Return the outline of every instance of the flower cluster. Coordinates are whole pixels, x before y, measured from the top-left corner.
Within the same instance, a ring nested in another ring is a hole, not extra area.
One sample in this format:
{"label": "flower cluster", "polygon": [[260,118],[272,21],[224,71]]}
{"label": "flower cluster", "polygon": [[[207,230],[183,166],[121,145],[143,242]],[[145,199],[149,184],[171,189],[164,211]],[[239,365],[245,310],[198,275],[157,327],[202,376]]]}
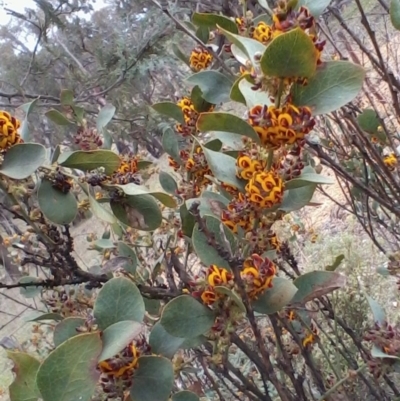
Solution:
{"label": "flower cluster", "polygon": [[131,387],[133,379],[133,374],[139,365],[139,356],[146,354],[150,354],[150,347],[144,338],[142,338],[133,342],[112,358],[102,361],[98,365],[98,369],[101,371],[100,382],[102,389],[107,395],[109,400],[110,399],[120,398],[122,392],[126,391]]}
{"label": "flower cluster", "polygon": [[287,7],[285,3],[281,6],[274,10],[272,26],[261,21],[249,30],[252,38],[266,45],[273,39],[282,34],[298,27],[305,31],[313,42],[316,50],[316,60],[317,64],[321,64],[321,54],[327,41],[319,41],[316,32],[316,22],[314,18],[306,7],[302,6],[297,11]]}
{"label": "flower cluster", "polygon": [[138,157],[132,154],[128,154],[120,156],[120,161],[121,159],[120,165],[116,171],[111,177],[111,181],[116,184],[123,185],[130,183],[134,183],[139,184],[140,180],[138,176]]}
{"label": "flower cluster", "polygon": [[269,148],[275,149],[285,145],[291,145],[297,142],[304,140],[305,136],[315,127],[315,121],[312,117],[310,108],[306,107],[297,107],[289,103],[287,103],[280,108],[273,106],[264,106],[258,105],[252,108],[249,112],[249,116],[248,121],[257,133],[263,145]]}
{"label": "flower cluster", "polygon": [[272,287],[272,280],[277,272],[276,266],[270,259],[261,257],[257,254],[253,254],[252,256],[246,259],[243,265],[243,269],[241,272],[241,277],[245,285],[246,291],[250,299],[256,299],[260,295],[268,288]]}
{"label": "flower cluster", "polygon": [[176,127],[177,132],[181,134],[182,136],[186,137],[197,133],[198,131],[196,127],[196,123],[199,116],[199,113],[196,111],[193,103],[189,97],[183,97],[176,103],[182,110],[183,115],[184,119],[184,124],[177,124]]}
{"label": "flower cluster", "polygon": [[[244,284],[246,292],[250,299],[255,299],[260,295],[268,288],[272,287],[272,280],[277,271],[275,264],[267,258],[263,258],[255,253],[244,261],[240,274]],[[192,292],[192,294],[199,297],[205,305],[213,305],[220,301],[226,299],[226,295],[216,291],[215,287],[222,286],[232,289],[235,289],[234,277],[232,273],[225,269],[212,264],[205,272],[205,278],[195,283],[195,286],[199,286],[200,290]]]}
{"label": "flower cluster", "polygon": [[384,321],[382,324],[375,323],[375,326],[364,335],[364,340],[370,342],[378,349],[389,356],[388,358],[371,358],[368,362],[368,366],[374,377],[379,378],[381,375],[390,371],[390,368],[395,362],[397,360],[389,357],[398,356],[400,352],[400,328],[397,326],[395,327]]}
{"label": "flower cluster", "polygon": [[386,155],[383,159],[384,164],[388,167],[389,170],[393,171],[395,168],[397,164],[397,158],[394,153],[389,153],[391,154]]}
{"label": "flower cluster", "polygon": [[74,143],[78,145],[80,149],[86,151],[93,150],[97,149],[102,146],[103,142],[101,137],[95,128],[91,128],[79,127],[76,134],[74,138]]}
{"label": "flower cluster", "polygon": [[204,48],[198,47],[194,49],[193,49],[189,58],[190,66],[193,70],[197,72],[205,69],[211,65],[213,59],[213,55],[206,49]]}
{"label": "flower cluster", "polygon": [[21,143],[22,141],[18,132],[20,125],[20,121],[5,111],[0,111],[0,150],[6,150],[10,147],[18,143]]}

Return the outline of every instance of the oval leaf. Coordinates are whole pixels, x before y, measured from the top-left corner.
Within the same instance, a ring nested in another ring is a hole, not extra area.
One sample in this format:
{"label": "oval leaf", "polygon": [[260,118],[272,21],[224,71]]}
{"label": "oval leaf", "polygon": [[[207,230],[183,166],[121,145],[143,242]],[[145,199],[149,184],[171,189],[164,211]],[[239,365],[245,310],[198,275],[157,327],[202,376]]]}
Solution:
{"label": "oval leaf", "polygon": [[390,3],[390,17],[392,24],[393,25],[395,29],[400,30],[400,0],[391,0]]}
{"label": "oval leaf", "polygon": [[362,87],[365,75],[365,71],[361,66],[345,61],[330,61],[324,63],[318,67],[314,76],[309,80],[307,85],[305,86],[295,84],[292,89],[293,103],[298,106],[306,106],[311,107],[313,115],[325,114],[338,109],[354,99],[358,94]]}
{"label": "oval leaf", "polygon": [[118,255],[122,257],[125,257],[129,259],[129,262],[124,265],[123,268],[130,273],[133,274],[135,273],[138,265],[138,259],[136,254],[133,249],[123,242],[118,242]]}
{"label": "oval leaf", "polygon": [[98,360],[102,347],[99,333],[84,333],[69,339],[62,344],[53,351],[49,355],[40,366],[36,379],[43,401],[89,401],[93,395],[101,373],[97,369]]}
{"label": "oval leaf", "polygon": [[334,184],[335,181],[331,178],[322,176],[316,173],[304,173],[299,176],[299,177],[286,182],[285,185],[285,189],[293,189],[302,187],[310,185],[310,183],[315,184]]}
{"label": "oval leaf", "polygon": [[100,111],[97,118],[96,123],[97,129],[100,133],[103,129],[112,119],[115,113],[116,109],[112,104],[106,104]]}
{"label": "oval leaf", "polygon": [[160,226],[162,219],[162,215],[157,203],[151,195],[137,195],[135,196],[127,196],[124,200],[124,204],[111,201],[110,204],[112,210],[117,219],[127,226],[144,231],[152,231]]}
{"label": "oval leaf", "polygon": [[316,71],[317,61],[317,51],[311,38],[300,28],[296,28],[273,39],[265,51],[261,59],[261,69],[266,76],[285,78],[301,77],[308,78],[312,77]]}
{"label": "oval leaf", "polygon": [[222,286],[215,286],[214,288],[217,293],[225,295],[233,301],[239,308],[242,312],[246,313],[246,309],[239,295],[237,294],[232,290],[226,287]]}
{"label": "oval leaf", "polygon": [[300,302],[304,303],[332,292],[344,286],[346,282],[346,277],[336,272],[322,271],[314,271],[301,275],[292,283],[299,289],[291,301],[291,303],[295,303]]}
{"label": "oval leaf", "polygon": [[190,295],[181,295],[169,302],[164,309],[160,321],[165,330],[172,336],[180,338],[193,338],[203,334],[210,330],[214,323],[215,317],[214,313],[210,309],[203,305]]}
{"label": "oval leaf", "polygon": [[174,394],[172,397],[172,401],[200,401],[200,399],[196,394],[192,392],[187,390],[184,390]]}
{"label": "oval leaf", "polygon": [[380,325],[384,324],[387,320],[386,314],[384,310],[380,304],[370,296],[366,295],[366,298],[368,302],[374,317],[374,322],[379,324]]}
{"label": "oval leaf", "polygon": [[357,120],[360,127],[365,131],[370,134],[376,134],[380,125],[381,125],[379,118],[379,117],[376,111],[372,109],[367,109],[357,116]]}
{"label": "oval leaf", "polygon": [[76,329],[79,327],[84,326],[85,322],[85,319],[77,317],[68,317],[58,323],[54,330],[53,337],[54,345],[57,347],[70,338],[80,334]]}
{"label": "oval leaf", "polygon": [[171,360],[175,354],[182,345],[186,339],[182,338],[178,338],[170,335],[164,328],[159,321],[153,327],[150,334],[149,339],[149,344],[151,347],[153,354],[161,355]]}
{"label": "oval leaf", "polygon": [[166,358],[155,356],[143,356],[138,359],[139,367],[134,375],[133,382],[130,392],[131,401],[168,401],[174,382],[174,370],[171,362]]}
{"label": "oval leaf", "polygon": [[65,193],[62,192],[58,189],[53,187],[52,183],[48,180],[42,180],[38,190],[38,198],[39,208],[47,219],[56,224],[64,225],[69,224],[75,219],[78,211],[78,205],[75,197],[71,192]]}
{"label": "oval leaf", "polygon": [[145,308],[143,300],[139,290],[130,280],[122,277],[114,278],[105,283],[99,293],[94,306],[94,316],[98,325],[101,330],[104,330],[108,327],[118,322],[129,320],[141,323],[143,319],[145,311]]}
{"label": "oval leaf", "polygon": [[36,383],[36,376],[40,365],[39,361],[30,355],[20,352],[15,352],[7,351],[7,357],[13,361],[14,365],[12,370],[15,374],[15,378],[13,382],[9,387],[10,401],[37,401],[40,396],[39,390]]}
{"label": "oval leaf", "polygon": [[197,121],[197,127],[200,131],[204,132],[217,131],[222,131],[245,136],[251,139],[259,144],[260,140],[257,134],[251,126],[251,125],[239,117],[229,113],[217,112],[211,112],[209,113],[202,113],[199,117]]}
{"label": "oval leaf", "polygon": [[180,157],[179,144],[177,135],[174,132],[170,127],[168,127],[163,130],[162,144],[163,148],[167,154],[169,154],[177,163],[182,164],[182,161]]}
{"label": "oval leaf", "polygon": [[162,171],[160,171],[159,176],[159,180],[160,184],[164,191],[168,192],[170,194],[176,195],[178,187],[178,186],[174,178],[169,173]]}
{"label": "oval leaf", "polygon": [[196,85],[201,89],[203,99],[212,104],[217,104],[226,102],[230,100],[230,93],[233,82],[223,74],[219,72],[210,70],[211,71],[202,71],[193,75],[189,76],[186,80],[189,84]]}
{"label": "oval leaf", "polygon": [[60,101],[63,106],[70,106],[74,105],[74,95],[72,91],[68,89],[63,89],[61,92],[60,97]]}
{"label": "oval leaf", "polygon": [[41,144],[27,143],[20,144],[17,144],[11,147],[6,153],[2,164],[0,168],[0,173],[12,179],[26,179],[45,163],[46,159],[46,150]]}
{"label": "oval leaf", "polygon": [[48,119],[57,125],[64,126],[71,125],[75,124],[73,122],[69,120],[61,113],[58,110],[52,109],[45,113],[45,114]]}
{"label": "oval leaf", "polygon": [[292,299],[298,290],[292,281],[279,277],[275,277],[273,280],[273,286],[264,291],[252,304],[255,311],[259,313],[266,314],[272,314],[278,312],[288,304]]}
{"label": "oval leaf", "polygon": [[99,202],[93,197],[89,194],[89,201],[91,209],[91,210],[96,217],[101,220],[105,222],[110,224],[114,224],[117,221],[114,215],[109,211],[101,206]]}
{"label": "oval leaf", "polygon": [[69,168],[76,169],[84,171],[90,171],[98,168],[103,167],[105,171],[105,174],[109,175],[116,171],[120,164],[120,160],[119,156],[115,153],[109,150],[95,150],[91,151],[84,151],[66,152],[62,153],[58,159],[58,163],[63,166]]}
{"label": "oval leaf", "polygon": [[217,25],[232,33],[237,34],[238,30],[237,26],[234,21],[224,16],[210,13],[194,13],[192,17],[192,21],[195,25],[207,27],[212,29],[216,29]]}
{"label": "oval leaf", "polygon": [[332,0],[298,0],[298,5],[297,9],[303,6],[307,7],[311,15],[315,18],[317,18],[321,16],[327,7],[328,7]]}
{"label": "oval leaf", "polygon": [[133,321],[120,321],[108,327],[103,331],[102,336],[103,348],[101,353],[99,357],[99,362],[110,358],[116,355],[135,339],[142,330],[142,326],[140,323]]}
{"label": "oval leaf", "polygon": [[43,313],[45,314],[41,314],[41,315],[27,321],[42,321],[47,320],[62,321],[64,318],[60,314],[56,313]]}
{"label": "oval leaf", "polygon": [[278,209],[289,212],[298,210],[304,207],[310,202],[317,187],[317,184],[309,184],[309,185],[285,191],[282,203]]}
{"label": "oval leaf", "polygon": [[181,108],[176,104],[171,102],[162,102],[155,104],[151,107],[159,113],[175,120],[182,124],[184,123],[183,113]]}

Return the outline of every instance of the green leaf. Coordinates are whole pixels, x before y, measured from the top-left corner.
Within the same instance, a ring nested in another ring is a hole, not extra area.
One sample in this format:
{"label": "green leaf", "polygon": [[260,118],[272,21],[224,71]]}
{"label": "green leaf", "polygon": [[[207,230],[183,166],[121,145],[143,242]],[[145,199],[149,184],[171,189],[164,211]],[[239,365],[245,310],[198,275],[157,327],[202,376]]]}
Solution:
{"label": "green leaf", "polygon": [[24,104],[19,107],[25,112],[27,118],[31,113],[32,113],[36,105],[39,100],[39,98],[37,98],[30,102]]}
{"label": "green leaf", "polygon": [[142,330],[142,326],[140,323],[133,321],[120,321],[104,329],[102,336],[103,348],[98,361],[102,361],[110,358],[116,355],[121,351],[135,339]]}
{"label": "green leaf", "polygon": [[[34,298],[34,297],[39,295],[40,294],[43,287],[39,286],[30,286],[25,288],[23,287],[20,288],[20,294],[26,298]],[[25,284],[35,282],[39,282],[42,280],[38,278],[30,276],[25,276],[19,279],[19,284]]]}
{"label": "green leaf", "polygon": [[214,323],[215,317],[214,312],[199,302],[191,296],[187,295],[181,295],[169,302],[164,309],[160,321],[165,330],[172,336],[180,338],[192,338],[203,334],[210,330]]}
{"label": "green leaf", "polygon": [[338,109],[354,99],[358,94],[362,87],[365,75],[365,71],[361,66],[345,61],[330,61],[324,63],[318,67],[316,73],[308,82],[306,86],[295,84],[292,89],[293,103],[298,106],[307,106],[311,108],[313,115],[325,114]]}
{"label": "green leaf", "polygon": [[360,127],[365,131],[370,134],[376,134],[380,125],[381,125],[379,117],[377,113],[374,109],[365,109],[362,113],[357,116],[357,120]]}
{"label": "green leaf", "polygon": [[190,63],[189,58],[180,48],[180,47],[175,44],[172,44],[172,50],[176,57],[182,61],[185,64],[190,67]]}
{"label": "green leaf", "polygon": [[272,25],[273,23],[273,21],[270,15],[266,13],[259,15],[253,19],[253,22],[255,26],[260,22],[263,22],[267,24],[268,25]]}
{"label": "green leaf", "polygon": [[202,71],[192,75],[187,78],[186,81],[187,83],[198,86],[202,92],[202,97],[208,102],[212,104],[217,104],[226,102],[230,100],[230,93],[233,82],[223,74],[216,71],[211,70],[209,71]]}
{"label": "green leaf", "polygon": [[210,31],[208,27],[203,26],[199,26],[195,34],[198,39],[203,43],[207,43],[209,41],[210,35]]}
{"label": "green leaf", "polygon": [[186,339],[182,338],[178,338],[171,335],[166,331],[159,321],[153,326],[149,338],[149,344],[152,350],[152,354],[161,355],[171,360],[175,354],[182,345]]}
{"label": "green leaf", "polygon": [[141,160],[139,161],[138,161],[137,165],[138,171],[143,170],[149,167],[154,164],[151,161]]}
{"label": "green leaf", "polygon": [[133,384],[130,391],[130,396],[132,401],[168,401],[174,382],[174,372],[172,364],[168,359],[156,356],[143,356],[138,359],[139,367],[133,376]]}
{"label": "green leaf", "polygon": [[180,217],[181,221],[182,231],[185,236],[190,238],[192,237],[193,229],[195,224],[195,220],[194,217],[188,210],[186,203],[183,203],[180,208]]}
{"label": "green leaf", "polygon": [[228,155],[224,154],[220,152],[216,152],[203,147],[203,151],[207,160],[209,166],[212,172],[214,177],[224,183],[232,185],[243,190],[244,186],[244,181],[237,178],[236,175],[236,159]]}
{"label": "green leaf", "polygon": [[182,161],[180,157],[179,144],[177,135],[174,132],[170,127],[168,127],[163,131],[162,144],[163,148],[167,154],[169,154],[177,163],[182,164]]}
{"label": "green leaf", "polygon": [[315,18],[319,18],[323,13],[327,7],[328,7],[332,0],[298,0],[298,4],[297,9],[303,6],[307,7],[311,15]]}
{"label": "green leaf", "polygon": [[368,302],[374,318],[374,322],[379,324],[380,325],[384,324],[387,320],[386,314],[384,310],[380,304],[375,300],[373,298],[366,294],[366,298]]}
{"label": "green leaf", "polygon": [[133,249],[123,242],[118,242],[118,255],[124,257],[126,257],[130,259],[129,263],[125,264],[124,269],[130,273],[135,274],[138,264],[139,264],[137,256]]}
{"label": "green leaf", "polygon": [[27,143],[23,143],[21,144],[17,144],[11,147],[6,153],[0,169],[0,173],[10,178],[19,180],[27,178],[46,162],[46,150],[41,144]]}
{"label": "green leaf", "polygon": [[254,66],[259,64],[259,56],[263,54],[266,48],[263,44],[253,39],[248,38],[243,36],[233,34],[224,29],[220,28],[222,34],[224,34],[232,43],[238,47],[251,62]]}
{"label": "green leaf", "polygon": [[217,293],[225,295],[233,301],[239,308],[242,312],[246,313],[246,308],[241,299],[239,295],[234,291],[226,287],[222,286],[215,286],[214,289]]}
{"label": "green leaf", "polygon": [[392,24],[395,29],[400,30],[400,0],[391,0],[390,3],[390,17]]}
{"label": "green leaf", "polygon": [[60,314],[56,313],[44,313],[37,317],[29,320],[30,321],[41,321],[48,320],[61,321],[64,319]]}
{"label": "green leaf", "polygon": [[299,176],[299,177],[286,182],[285,185],[285,189],[295,189],[307,186],[311,184],[334,184],[335,181],[331,178],[322,176],[316,173],[304,173]]}
{"label": "green leaf", "polygon": [[160,201],[161,203],[170,208],[176,208],[176,201],[169,195],[165,193],[161,192],[153,192],[149,191],[146,187],[138,185],[133,183],[130,183],[125,185],[115,185],[115,187],[121,188],[123,192],[130,197],[148,195],[150,195]]}
{"label": "green leaf", "polygon": [[94,242],[94,246],[100,249],[111,249],[116,247],[113,241],[110,239],[104,238],[100,238],[102,239],[99,239]]}
{"label": "green leaf", "polygon": [[204,191],[200,198],[190,199],[186,201],[187,208],[190,209],[190,208],[194,202],[200,203],[199,208],[199,212],[201,217],[209,216],[213,216],[219,219],[223,210],[225,209],[229,202],[230,201],[221,194],[209,191]]}
{"label": "green leaf", "polygon": [[159,176],[159,180],[160,184],[164,191],[165,191],[170,194],[174,195],[178,194],[177,193],[178,186],[174,178],[169,173],[162,171],[160,171]]}
{"label": "green leaf", "polygon": [[245,105],[247,104],[244,96],[239,88],[240,83],[242,80],[246,80],[246,76],[240,76],[233,84],[231,88],[230,95],[230,99],[233,101],[244,104]]}
{"label": "green leaf", "polygon": [[248,108],[252,108],[257,105],[268,106],[272,104],[267,93],[262,90],[253,90],[252,88],[253,84],[245,79],[243,79],[239,82],[238,87],[244,98]]}
{"label": "green leaf", "polygon": [[212,105],[203,98],[201,89],[197,85],[192,88],[192,89],[190,97],[193,104],[194,109],[199,113],[202,113],[210,110],[210,108]]}
{"label": "green leaf", "polygon": [[60,155],[58,162],[61,166],[67,167],[72,169],[76,169],[84,171],[90,171],[101,167],[105,169],[105,174],[109,175],[116,171],[120,164],[120,159],[118,155],[112,151],[108,150],[94,150],[92,151],[83,151],[65,152]]}
{"label": "green leaf", "polygon": [[154,299],[143,298],[145,305],[146,312],[147,312],[151,315],[155,316],[159,316],[159,315],[161,304],[160,300]]}
{"label": "green leaf", "polygon": [[207,27],[211,29],[215,29],[219,26],[232,33],[237,34],[238,30],[237,26],[234,21],[224,16],[210,13],[194,13],[192,17],[192,21],[195,25],[199,26],[203,26]]}
{"label": "green leaf", "polygon": [[265,51],[261,59],[261,69],[266,76],[285,78],[303,77],[308,78],[312,77],[315,72],[317,64],[317,51],[311,38],[300,28],[296,28],[273,39]]}
{"label": "green leaf", "polygon": [[229,113],[217,112],[211,112],[209,113],[202,113],[199,117],[197,121],[197,127],[200,131],[204,132],[217,131],[222,131],[245,136],[251,139],[259,144],[260,140],[257,134],[251,126],[251,125],[239,117]]}
{"label": "green leaf", "polygon": [[116,107],[111,104],[106,104],[100,111],[97,117],[96,122],[96,126],[98,131],[101,132],[107,125],[112,119],[116,111]]}
{"label": "green leaf", "polygon": [[62,192],[58,189],[53,187],[52,182],[45,179],[41,181],[38,191],[38,200],[39,208],[47,219],[56,224],[64,225],[69,224],[75,219],[78,211],[78,205],[75,197],[71,192],[65,193]]}
{"label": "green leaf", "polygon": [[256,300],[252,302],[253,307],[256,312],[264,314],[272,314],[278,312],[288,304],[292,299],[298,290],[292,281],[279,277],[275,277],[272,282],[273,286],[265,290]]}
{"label": "green leaf", "polygon": [[63,126],[74,125],[74,122],[73,122],[69,120],[61,113],[58,110],[52,109],[45,113],[45,114],[48,119],[57,125]]}
{"label": "green leaf", "polygon": [[183,113],[181,108],[176,104],[171,102],[161,102],[153,105],[152,108],[159,113],[175,120],[182,124],[184,123]]}
{"label": "green leaf", "polygon": [[390,355],[385,353],[375,345],[373,345],[371,349],[371,356],[374,358],[387,358],[396,359],[400,359],[398,356],[394,355]]}
{"label": "green leaf", "polygon": [[34,109],[39,99],[39,98],[36,99],[28,103],[23,104],[23,105],[19,107],[25,112],[25,117],[22,123],[21,129],[20,130],[21,138],[22,138],[24,142],[28,142],[29,138],[29,125],[28,118]]}
{"label": "green leaf", "polygon": [[222,147],[222,142],[218,139],[213,139],[202,145],[208,149],[215,151],[220,151]]}
{"label": "green leaf", "polygon": [[9,387],[9,395],[11,401],[37,401],[40,395],[36,382],[36,375],[40,365],[39,361],[27,353],[7,351],[7,357],[14,363],[13,371],[16,375],[14,381]]}
{"label": "green leaf", "polygon": [[100,376],[97,366],[98,360],[102,347],[99,333],[84,333],[71,338],[66,341],[49,354],[40,367],[36,379],[43,401],[89,401],[93,395]]}
{"label": "green leaf", "polygon": [[312,184],[305,186],[285,191],[282,203],[278,209],[286,212],[295,211],[300,209],[307,205],[311,200],[318,184]]}
{"label": "green leaf", "polygon": [[342,253],[335,258],[335,259],[332,265],[329,265],[325,267],[325,270],[328,271],[334,271],[338,268],[341,263],[345,258],[345,257]]}
{"label": "green leaf", "polygon": [[74,92],[68,89],[63,89],[61,92],[60,97],[60,101],[63,106],[70,106],[74,105]]}
{"label": "green leaf", "polygon": [[100,204],[93,196],[89,195],[89,201],[91,210],[96,217],[101,220],[109,224],[113,224],[117,221],[114,215],[109,211],[100,205]]}
{"label": "green leaf", "polygon": [[160,226],[162,219],[162,215],[158,205],[154,198],[149,195],[137,195],[133,196],[127,196],[123,199],[123,203],[111,201],[110,204],[112,210],[117,219],[127,226],[144,231],[152,231],[156,229]]}
{"label": "green leaf", "polygon": [[300,302],[304,303],[332,292],[344,286],[346,282],[346,277],[336,272],[322,271],[311,271],[313,272],[306,273],[297,278],[293,283],[299,289],[291,301],[291,303],[295,303]]}
{"label": "green leaf", "polygon": [[196,394],[192,392],[187,390],[184,390],[174,394],[172,397],[172,401],[200,401],[200,399]]}
{"label": "green leaf", "polygon": [[[230,265],[225,259],[220,256],[215,247],[209,244],[206,236],[199,228],[198,224],[196,224],[193,230],[192,239],[192,243],[196,253],[199,258],[204,265],[208,266],[212,264],[215,264],[220,267],[230,270]],[[205,219],[208,230],[214,234],[216,242],[222,247],[226,248],[226,242],[221,233],[221,229],[223,228],[223,232],[233,252],[236,247],[236,241],[234,236],[230,230],[221,223],[219,219],[208,215]]]}
{"label": "green leaf", "polygon": [[129,279],[121,277],[114,278],[105,283],[99,293],[94,306],[94,316],[100,329],[103,330],[115,323],[128,320],[135,321],[141,323],[144,317],[145,309],[143,300],[139,290]]}
{"label": "green leaf", "polygon": [[68,339],[80,334],[76,329],[79,327],[84,327],[85,323],[85,319],[78,317],[68,317],[58,323],[54,330],[53,337],[54,344],[57,348]]}

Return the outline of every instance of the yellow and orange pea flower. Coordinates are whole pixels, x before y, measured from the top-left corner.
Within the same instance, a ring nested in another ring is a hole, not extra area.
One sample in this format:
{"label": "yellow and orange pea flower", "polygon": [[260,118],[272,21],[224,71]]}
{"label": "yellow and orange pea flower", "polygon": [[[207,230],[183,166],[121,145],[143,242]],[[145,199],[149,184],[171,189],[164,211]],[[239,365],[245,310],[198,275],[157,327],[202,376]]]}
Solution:
{"label": "yellow and orange pea flower", "polygon": [[250,180],[255,172],[264,170],[266,163],[265,161],[257,160],[252,159],[251,157],[245,154],[241,154],[237,159],[237,163],[236,164],[238,168],[237,173],[238,177],[246,180]]}
{"label": "yellow and orange pea flower", "polygon": [[397,164],[397,158],[395,154],[393,153],[387,154],[389,155],[384,156],[383,160],[384,164],[388,167],[389,170],[394,170]]}
{"label": "yellow and orange pea flower", "polygon": [[190,66],[194,71],[200,71],[206,69],[211,64],[213,59],[213,55],[206,49],[202,48],[196,48],[192,50],[189,60]]}
{"label": "yellow and orange pea flower", "polygon": [[112,376],[118,378],[124,375],[126,372],[131,371],[138,367],[138,360],[140,356],[140,353],[133,343],[124,350],[119,354],[116,357],[100,362],[98,366],[101,372],[109,376]]}
{"label": "yellow and orange pea flower", "polygon": [[5,111],[0,111],[0,150],[5,150],[14,145],[22,142],[18,130],[20,127],[20,121]]}
{"label": "yellow and orange pea flower", "polygon": [[277,204],[281,203],[284,191],[284,183],[281,177],[276,172],[272,171],[266,172],[263,171],[259,172],[255,172],[245,187],[246,193],[246,197],[250,203],[259,208],[270,208]]}

